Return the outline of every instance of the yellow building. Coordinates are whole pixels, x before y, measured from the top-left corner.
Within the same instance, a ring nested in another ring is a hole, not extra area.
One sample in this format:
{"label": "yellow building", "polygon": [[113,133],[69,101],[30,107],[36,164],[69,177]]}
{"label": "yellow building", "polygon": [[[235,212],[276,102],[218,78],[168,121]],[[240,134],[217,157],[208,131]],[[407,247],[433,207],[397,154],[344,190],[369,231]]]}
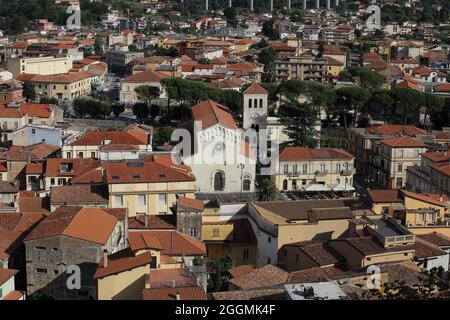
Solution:
{"label": "yellow building", "polygon": [[194,175],[183,166],[171,165],[153,161],[147,161],[141,162],[137,161],[135,162],[105,163],[106,179],[108,185],[109,197],[109,206],[117,208],[128,208],[130,216],[134,216],[139,213],[152,214],[172,214],[171,210],[176,201],[177,195],[190,198],[194,198],[194,194],[196,191]]}
{"label": "yellow building", "polygon": [[296,190],[307,190],[314,186],[320,186],[323,190],[314,189],[321,192],[322,191],[340,188],[340,190],[352,191],[354,169],[353,164],[355,158],[344,150],[321,148],[323,149],[313,149],[302,147],[288,147],[283,149],[278,158],[276,172],[272,177],[279,190],[287,191]]}
{"label": "yellow building", "polygon": [[172,230],[157,231],[149,230],[140,232],[134,231],[130,232],[128,240],[129,248],[109,256],[104,255],[94,276],[97,281],[97,294],[98,300],[140,300],[145,299],[145,291],[151,291],[157,298],[160,293],[159,300],[164,299],[162,292],[168,288],[190,287],[201,290],[205,296],[206,282],[206,270],[203,260],[199,259],[200,263],[194,263],[195,257],[203,257],[206,252],[204,244],[190,237]]}
{"label": "yellow building", "polygon": [[7,70],[13,73],[15,77],[22,74],[51,75],[61,74],[68,73],[72,69],[73,65],[73,61],[72,56],[64,56],[60,57],[52,56],[48,56],[44,57],[26,57],[9,59],[8,61]]}
{"label": "yellow building", "polygon": [[[52,97],[61,100],[71,100],[84,95],[89,95],[91,92],[91,74],[87,72],[82,71],[78,72],[73,72],[55,75],[36,75],[27,79],[34,86],[36,93],[41,96]],[[19,76],[18,80],[22,80]]]}

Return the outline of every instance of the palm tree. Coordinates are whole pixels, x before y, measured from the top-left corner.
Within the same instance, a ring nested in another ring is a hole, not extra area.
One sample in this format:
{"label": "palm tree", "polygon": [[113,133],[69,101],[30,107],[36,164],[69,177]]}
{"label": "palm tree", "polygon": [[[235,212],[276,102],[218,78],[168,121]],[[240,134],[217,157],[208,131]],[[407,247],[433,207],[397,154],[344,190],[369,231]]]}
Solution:
{"label": "palm tree", "polygon": [[265,179],[258,185],[257,190],[257,194],[259,201],[273,201],[277,199],[279,194],[279,191],[273,180],[270,179],[270,178],[266,178],[268,179]]}

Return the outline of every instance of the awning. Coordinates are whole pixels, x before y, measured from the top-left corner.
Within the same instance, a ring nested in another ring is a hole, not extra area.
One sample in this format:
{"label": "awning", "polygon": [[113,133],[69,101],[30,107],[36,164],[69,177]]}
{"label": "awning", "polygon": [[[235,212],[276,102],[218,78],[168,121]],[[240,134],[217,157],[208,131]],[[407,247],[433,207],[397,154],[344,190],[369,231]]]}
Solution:
{"label": "awning", "polygon": [[302,186],[305,192],[306,191],[331,191],[331,190],[328,186],[321,184],[307,184]]}
{"label": "awning", "polygon": [[333,191],[354,191],[355,189],[352,185],[343,183],[336,183],[331,185],[330,186]]}

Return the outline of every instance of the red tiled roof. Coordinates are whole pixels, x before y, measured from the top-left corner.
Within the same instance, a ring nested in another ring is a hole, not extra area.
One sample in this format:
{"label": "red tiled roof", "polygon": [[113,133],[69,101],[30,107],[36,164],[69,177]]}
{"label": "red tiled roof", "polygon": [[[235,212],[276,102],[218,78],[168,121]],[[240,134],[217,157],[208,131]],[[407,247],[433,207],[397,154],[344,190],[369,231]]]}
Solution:
{"label": "red tiled roof", "polygon": [[[49,177],[52,176],[69,176],[76,177],[80,175],[84,174],[100,166],[100,161],[95,159],[83,158],[50,158],[46,160],[45,172],[45,176]],[[72,170],[67,172],[61,169],[61,165],[68,165],[72,165]]]}
{"label": "red tiled roof", "polygon": [[[146,239],[150,239],[150,237],[157,238],[162,247],[161,253],[169,256],[188,255],[202,255],[206,254],[206,249],[205,244],[188,236],[173,230],[162,231],[152,230],[147,231],[133,231],[129,233],[129,242],[130,248],[134,251],[146,248],[151,249],[148,246]],[[153,241],[152,244],[156,244]]]}
{"label": "red tiled roof", "polygon": [[289,274],[283,270],[273,265],[270,264],[263,267],[256,269],[253,271],[236,278],[230,279],[229,282],[230,283],[238,288],[243,289],[252,289],[260,287],[265,287],[284,284],[288,281]]}
{"label": "red tiled roof", "polygon": [[193,199],[185,197],[178,197],[177,202],[177,206],[180,207],[193,209],[197,211],[203,211],[204,209],[204,204],[202,200]]}
{"label": "red tiled roof", "polygon": [[439,85],[438,85],[433,88],[434,91],[437,92],[450,92],[450,83],[444,83]]}
{"label": "red tiled roof", "polygon": [[13,277],[18,273],[18,270],[8,269],[4,268],[0,268],[0,286],[4,284],[7,281]]}
{"label": "red tiled roof", "polygon": [[196,286],[192,286],[188,287],[163,288],[147,289],[143,290],[143,300],[176,300],[177,292],[180,296],[180,300],[207,300],[207,296],[205,292],[202,287]]}
{"label": "red tiled roof", "polygon": [[353,159],[354,157],[347,152],[343,150],[335,149],[324,148],[320,149],[313,149],[305,147],[287,147],[283,149],[279,156],[279,161],[295,161],[302,160],[325,159]]}
{"label": "red tiled roof", "polygon": [[220,124],[225,127],[229,129],[237,129],[237,125],[232,116],[227,108],[211,100],[206,100],[192,107],[192,112],[194,121],[200,121],[203,130],[215,125]]}
{"label": "red tiled roof", "polygon": [[41,163],[30,163],[26,165],[26,171],[25,169],[26,174],[32,174],[39,175],[43,173],[43,164]]}
{"label": "red tiled roof", "polygon": [[144,182],[148,183],[165,182],[195,181],[195,177],[188,172],[183,172],[160,164],[155,162],[138,162],[132,163],[104,163],[103,166],[106,172],[106,179],[109,184],[122,183],[140,183]]}
{"label": "red tiled roof", "polygon": [[0,300],[8,301],[19,300],[24,296],[24,293],[23,293],[19,291],[12,291],[6,295],[1,299]]}
{"label": "red tiled roof", "polygon": [[230,269],[228,269],[228,273],[233,277],[231,278],[236,278],[242,276],[251,272],[255,270],[255,268],[251,265],[241,265]]}
{"label": "red tiled roof", "polygon": [[414,199],[432,204],[438,206],[446,208],[447,206],[447,204],[438,200],[437,200],[432,197],[422,194],[412,192],[404,190],[401,190],[404,196],[409,197]]}
{"label": "red tiled roof", "polygon": [[246,89],[243,93],[244,94],[268,94],[268,91],[265,89],[259,84],[255,82]]}
{"label": "red tiled roof", "polygon": [[17,146],[12,146],[7,153],[7,161],[27,161],[32,160],[36,161],[44,159],[51,155],[55,154],[60,148],[55,146],[50,145],[43,143],[39,143],[23,147]]}
{"label": "red tiled roof", "polygon": [[389,203],[393,202],[398,203],[402,203],[403,199],[399,190],[397,189],[382,189],[378,190],[374,189],[370,189],[369,191],[368,189],[368,196],[371,201],[377,203],[381,202],[385,203]]}
{"label": "red tiled roof", "polygon": [[31,117],[48,118],[50,117],[54,107],[54,105],[48,104],[39,104],[25,103],[20,106],[20,108],[21,112]]}
{"label": "red tiled roof", "polygon": [[408,136],[403,136],[399,137],[395,137],[386,139],[379,141],[379,143],[387,145],[393,148],[404,148],[413,147],[424,148],[427,146],[426,145],[419,141]]}
{"label": "red tiled roof", "polygon": [[32,82],[53,83],[62,83],[69,84],[81,81],[86,79],[90,79],[92,75],[87,72],[81,71],[78,72],[72,72],[64,74],[50,75],[37,75],[30,79]]}
{"label": "red tiled roof", "polygon": [[146,70],[148,71],[143,71],[123,79],[122,83],[132,82],[145,83],[153,83],[157,82],[158,84],[162,80],[168,77],[167,75],[161,72],[150,70]]}
{"label": "red tiled roof", "polygon": [[127,132],[123,131],[92,131],[88,132],[78,139],[71,144],[74,145],[103,145],[105,140],[111,140],[111,144],[123,144],[140,145],[144,144],[141,139],[136,138],[135,136]]}
{"label": "red tiled roof", "polygon": [[61,235],[72,237],[103,245],[106,243],[114,229],[118,220],[115,216],[101,209],[89,207],[84,208],[76,207],[60,207],[42,221],[39,224],[25,239],[27,241]]}
{"label": "red tiled roof", "polygon": [[143,266],[151,264],[152,259],[151,252],[146,252],[136,256],[132,256],[119,257],[115,259],[108,257],[107,265],[108,266],[104,267],[104,259],[101,260],[99,265],[95,273],[93,278],[97,279],[127,271]]}
{"label": "red tiled roof", "polygon": [[417,127],[409,125],[379,125],[377,126],[373,126],[366,128],[366,133],[382,135],[396,135],[405,134],[411,136],[421,135],[426,134],[426,131]]}
{"label": "red tiled roof", "polygon": [[20,109],[20,108],[11,107],[7,107],[2,105],[0,105],[0,118],[22,118],[24,115]]}

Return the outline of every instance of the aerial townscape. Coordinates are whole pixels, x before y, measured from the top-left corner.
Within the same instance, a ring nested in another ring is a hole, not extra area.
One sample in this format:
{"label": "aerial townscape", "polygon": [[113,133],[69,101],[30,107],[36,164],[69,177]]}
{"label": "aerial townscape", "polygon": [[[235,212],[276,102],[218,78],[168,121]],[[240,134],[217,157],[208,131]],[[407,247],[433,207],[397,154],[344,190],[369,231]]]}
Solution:
{"label": "aerial townscape", "polygon": [[450,0],[0,0],[0,300],[211,300],[298,300],[450,300]]}

